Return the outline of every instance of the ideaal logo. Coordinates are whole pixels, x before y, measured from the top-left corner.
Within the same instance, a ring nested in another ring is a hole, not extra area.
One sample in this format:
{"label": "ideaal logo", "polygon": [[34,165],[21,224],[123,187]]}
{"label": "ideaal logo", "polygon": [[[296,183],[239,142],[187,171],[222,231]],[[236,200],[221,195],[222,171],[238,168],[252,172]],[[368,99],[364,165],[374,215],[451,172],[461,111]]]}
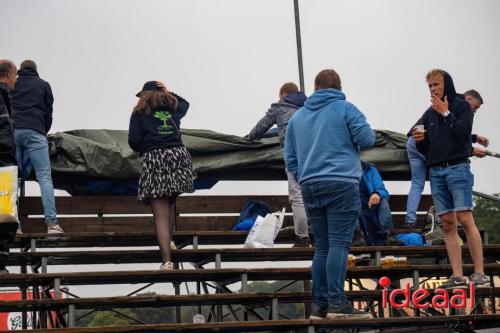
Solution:
{"label": "ideaal logo", "polygon": [[465,289],[452,289],[451,294],[445,289],[439,288],[434,290],[434,293],[431,298],[431,293],[425,289],[410,290],[410,284],[406,283],[405,288],[389,290],[387,289],[391,284],[391,279],[385,276],[379,279],[379,285],[383,288],[382,293],[382,307],[387,308],[388,303],[396,309],[410,308],[410,304],[416,308],[421,309],[425,309],[430,307],[438,309],[439,308],[448,308],[449,306],[455,309],[463,308],[467,308],[467,297],[469,297],[469,305],[472,309],[475,305],[475,287],[474,283],[469,283],[469,296]]}

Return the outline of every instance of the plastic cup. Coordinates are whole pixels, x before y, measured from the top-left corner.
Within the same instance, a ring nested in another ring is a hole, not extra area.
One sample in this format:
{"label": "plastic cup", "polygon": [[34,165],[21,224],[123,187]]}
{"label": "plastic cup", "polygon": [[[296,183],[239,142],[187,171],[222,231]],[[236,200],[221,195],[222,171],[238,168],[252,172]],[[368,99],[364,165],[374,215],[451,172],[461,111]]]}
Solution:
{"label": "plastic cup", "polygon": [[414,127],[414,131],[417,133],[424,133],[425,129],[424,125],[417,125]]}
{"label": "plastic cup", "polygon": [[193,323],[200,324],[205,323],[205,317],[201,314],[195,314],[193,317]]}

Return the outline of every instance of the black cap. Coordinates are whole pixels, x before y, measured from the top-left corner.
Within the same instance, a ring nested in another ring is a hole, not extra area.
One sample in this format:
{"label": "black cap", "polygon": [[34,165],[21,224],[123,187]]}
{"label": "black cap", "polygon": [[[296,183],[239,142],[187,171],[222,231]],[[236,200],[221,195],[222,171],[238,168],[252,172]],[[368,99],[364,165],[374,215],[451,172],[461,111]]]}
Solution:
{"label": "black cap", "polygon": [[147,81],[143,86],[142,90],[135,95],[140,98],[140,94],[144,91],[161,91],[156,81]]}

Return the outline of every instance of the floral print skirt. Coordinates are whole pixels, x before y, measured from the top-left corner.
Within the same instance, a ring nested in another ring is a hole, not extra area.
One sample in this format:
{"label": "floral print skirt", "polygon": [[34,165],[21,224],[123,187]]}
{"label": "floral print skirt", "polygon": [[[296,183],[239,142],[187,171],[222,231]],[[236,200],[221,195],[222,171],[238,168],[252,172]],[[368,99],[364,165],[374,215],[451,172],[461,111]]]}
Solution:
{"label": "floral print skirt", "polygon": [[191,156],[185,146],[177,146],[173,147],[164,147],[155,149],[147,152],[143,155],[141,169],[141,174],[138,186],[138,202],[145,205],[150,205],[151,199],[158,198],[171,199],[183,193],[190,193],[194,192],[194,184],[193,182],[196,177],[196,173],[193,169]]}

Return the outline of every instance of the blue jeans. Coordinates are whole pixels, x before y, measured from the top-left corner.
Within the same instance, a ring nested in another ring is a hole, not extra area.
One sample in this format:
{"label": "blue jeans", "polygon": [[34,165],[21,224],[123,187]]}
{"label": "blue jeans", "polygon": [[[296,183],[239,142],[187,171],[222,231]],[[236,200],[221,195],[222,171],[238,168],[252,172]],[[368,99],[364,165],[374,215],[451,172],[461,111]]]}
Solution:
{"label": "blue jeans", "polygon": [[41,197],[44,210],[45,222],[48,224],[56,224],[57,222],[53,183],[52,182],[48,143],[46,136],[36,131],[29,129],[15,129],[16,156],[21,173],[21,178],[25,179],[29,176],[32,166],[35,170],[36,178],[41,190]]}
{"label": "blue jeans", "polygon": [[315,242],[315,251],[312,266],[312,278],[313,284],[312,293],[314,306],[320,309],[325,309],[329,306],[337,306],[345,304],[347,300],[344,293],[344,284],[346,276],[348,253],[361,209],[359,188],[359,184],[339,181],[310,181],[301,184],[303,199],[308,219],[313,231]]}
{"label": "blue jeans", "polygon": [[391,232],[392,232],[393,228],[393,222],[392,215],[388,200],[385,198],[381,198],[380,202],[377,208],[377,213],[378,221],[380,228],[380,232],[384,234]]}
{"label": "blue jeans", "polygon": [[449,212],[465,211],[473,209],[472,191],[474,180],[473,174],[471,173],[469,163],[463,163],[446,167],[432,167],[430,170],[431,193],[436,207],[436,212],[439,216]]}
{"label": "blue jeans", "polygon": [[407,205],[406,222],[410,224],[416,223],[418,206],[419,206],[426,179],[426,163],[425,156],[423,155],[417,150],[415,141],[411,136],[407,142],[407,152],[411,170],[411,185],[407,200]]}
{"label": "blue jeans", "polygon": [[363,233],[367,245],[376,246],[381,246],[385,245],[384,233],[381,226],[379,219],[378,208],[362,208],[359,219],[359,227]]}

